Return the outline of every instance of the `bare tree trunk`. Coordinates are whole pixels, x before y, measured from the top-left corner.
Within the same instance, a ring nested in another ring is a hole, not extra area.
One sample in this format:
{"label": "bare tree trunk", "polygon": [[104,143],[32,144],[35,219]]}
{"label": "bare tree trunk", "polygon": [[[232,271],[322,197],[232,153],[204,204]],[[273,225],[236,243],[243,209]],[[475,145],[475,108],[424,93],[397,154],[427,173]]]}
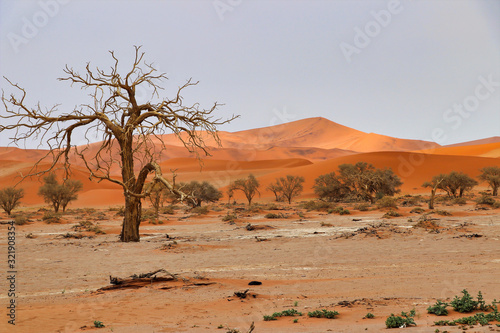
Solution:
{"label": "bare tree trunk", "polygon": [[498,186],[494,186],[493,189],[493,193],[492,194],[493,196],[497,196],[498,194]]}
{"label": "bare tree trunk", "polygon": [[141,199],[126,194],[125,203],[125,213],[120,236],[120,240],[123,242],[140,242],[139,227],[141,220],[141,210],[142,206],[141,203]]}
{"label": "bare tree trunk", "polygon": [[[139,227],[141,220],[141,198],[135,197],[125,191],[124,195],[125,197],[125,212],[120,239],[123,242],[140,242]],[[134,164],[132,148],[133,139],[131,134],[127,135],[125,134],[119,142],[121,148],[122,170],[122,180],[128,189],[135,191],[137,181],[134,172]]]}
{"label": "bare tree trunk", "polygon": [[429,202],[429,209],[434,209],[434,203],[435,195],[437,188],[438,187],[434,187],[433,189],[432,187],[431,194]]}

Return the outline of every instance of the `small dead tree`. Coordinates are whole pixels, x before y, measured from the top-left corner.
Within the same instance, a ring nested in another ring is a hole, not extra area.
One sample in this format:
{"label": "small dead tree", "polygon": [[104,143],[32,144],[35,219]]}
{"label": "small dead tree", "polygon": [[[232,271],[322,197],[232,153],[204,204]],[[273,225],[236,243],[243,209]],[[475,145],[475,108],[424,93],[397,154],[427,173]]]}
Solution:
{"label": "small dead tree", "polygon": [[428,209],[434,209],[434,204],[436,191],[440,188],[440,186],[445,179],[446,179],[446,175],[442,174],[436,176],[434,176],[432,180],[429,182],[424,182],[421,187],[427,188],[431,188],[431,194],[428,207],[430,208]]}
{"label": "small dead tree", "polygon": [[20,200],[24,197],[24,191],[22,188],[18,189],[12,187],[8,187],[0,190],[0,207],[10,216],[13,209],[19,206],[21,202]]}
{"label": "small dead tree", "polygon": [[163,202],[165,201],[168,194],[166,188],[160,183],[155,183],[151,188],[149,192],[148,196],[147,196],[155,212],[155,216],[157,220],[159,216],[159,209],[163,206]]}
{"label": "small dead tree", "polygon": [[260,185],[258,181],[253,174],[251,174],[245,179],[238,179],[235,181],[230,185],[230,189],[234,191],[238,190],[242,191],[245,195],[248,201],[248,204],[250,207],[252,200],[256,194],[260,194],[258,188]]}
{"label": "small dead tree", "polygon": [[[40,106],[30,107],[26,104],[27,93],[23,88],[7,79],[17,94],[13,93],[7,96],[2,92],[2,99],[6,114],[1,114],[0,132],[7,131],[15,132],[13,143],[42,136],[50,149],[46,157],[53,158],[49,168],[39,169],[39,162],[29,175],[38,175],[51,170],[60,163],[64,164],[66,173],[70,173],[70,166],[75,159],[81,161],[90,174],[91,179],[109,181],[122,187],[125,199],[125,211],[120,238],[123,242],[140,241],[139,228],[141,217],[141,200],[146,197],[150,187],[145,185],[149,173],[155,174],[151,183],[160,182],[181,199],[191,199],[188,195],[180,191],[163,177],[158,162],[162,150],[166,149],[160,134],[174,133],[189,151],[199,153],[199,149],[208,155],[205,143],[206,137],[212,137],[219,146],[220,142],[217,133],[217,126],[228,122],[235,118],[224,120],[212,116],[220,104],[215,103],[208,109],[201,108],[199,103],[185,104],[182,94],[188,88],[198,84],[190,79],[184,84],[170,97],[160,97],[161,83],[168,77],[163,73],[158,73],[154,66],[144,61],[144,53],[140,51],[140,47],[135,47],[135,57],[129,71],[122,74],[119,70],[119,61],[114,52],[110,52],[113,62],[109,69],[93,68],[88,63],[82,73],[68,66],[64,70],[67,76],[60,79],[89,91],[90,101],[67,113],[60,113],[56,106],[48,110]],[[78,149],[74,145],[76,133],[84,134],[90,144],[87,134],[96,133],[102,141],[98,143],[97,149],[88,145]],[[137,93],[140,89],[151,92],[150,101],[141,101]],[[113,166],[119,166],[120,177],[115,176],[112,171]],[[209,135],[202,135],[201,130]]]}

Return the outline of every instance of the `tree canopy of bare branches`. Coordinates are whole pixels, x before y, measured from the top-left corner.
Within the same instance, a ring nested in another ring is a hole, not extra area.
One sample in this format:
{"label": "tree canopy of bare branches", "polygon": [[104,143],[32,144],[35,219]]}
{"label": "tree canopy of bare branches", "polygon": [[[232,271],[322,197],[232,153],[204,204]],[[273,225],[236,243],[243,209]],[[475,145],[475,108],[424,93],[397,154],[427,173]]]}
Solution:
{"label": "tree canopy of bare branches", "polygon": [[[204,110],[198,103],[184,104],[183,92],[188,88],[199,84],[189,79],[170,97],[162,97],[162,82],[167,79],[166,74],[158,72],[154,65],[144,61],[144,54],[139,47],[135,47],[135,56],[129,71],[123,74],[119,73],[119,61],[114,52],[110,51],[112,65],[108,69],[94,68],[88,63],[82,73],[68,66],[64,70],[66,76],[60,79],[89,92],[89,101],[68,112],[60,112],[57,105],[49,109],[42,108],[40,104],[30,108],[26,102],[27,92],[18,84],[6,79],[17,93],[13,93],[7,96],[2,91],[2,100],[5,111],[0,117],[5,125],[0,125],[0,131],[14,131],[13,143],[34,138],[41,139],[49,145],[50,150],[45,158],[50,158],[52,165],[42,170],[35,165],[30,175],[39,175],[52,170],[61,163],[69,175],[72,157],[80,160],[89,172],[91,179],[108,181],[119,185],[123,188],[125,200],[125,214],[120,239],[125,242],[139,241],[139,229],[141,210],[141,199],[145,198],[153,183],[160,183],[182,199],[190,200],[190,197],[178,189],[163,177],[158,162],[158,157],[162,149],[166,148],[161,139],[161,134],[174,133],[189,151],[207,153],[203,132],[220,144],[217,127],[234,119],[234,116],[229,119],[214,118],[214,114],[220,105],[216,102],[210,107]],[[100,140],[97,150],[92,150],[90,144],[77,148],[74,143],[77,132],[83,133],[89,142],[88,135],[97,133]],[[152,92],[150,101],[142,103],[137,99],[137,92],[140,87]],[[121,175],[112,175],[111,168],[119,164]],[[146,181],[150,173],[154,174],[153,181],[146,186]],[[156,149],[152,141],[155,137],[160,144],[160,149]],[[118,155],[113,154],[113,149],[118,150]]]}

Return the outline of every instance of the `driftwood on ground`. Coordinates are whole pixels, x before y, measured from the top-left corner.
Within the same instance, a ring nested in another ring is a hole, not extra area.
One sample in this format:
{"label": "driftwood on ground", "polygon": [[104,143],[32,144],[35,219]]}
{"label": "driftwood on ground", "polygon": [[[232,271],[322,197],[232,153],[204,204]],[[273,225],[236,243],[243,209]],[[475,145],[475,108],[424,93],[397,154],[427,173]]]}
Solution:
{"label": "driftwood on ground", "polygon": [[[216,282],[190,283],[188,279],[182,278],[175,274],[169,272],[163,269],[159,269],[148,273],[134,274],[126,278],[121,278],[117,277],[109,276],[110,282],[111,285],[98,289],[98,291],[103,291],[121,289],[136,289],[151,285],[155,283],[173,281],[173,282],[181,280],[185,283],[181,286],[202,286],[214,284]],[[172,286],[170,287],[164,287],[159,289],[170,289],[174,287]]]}

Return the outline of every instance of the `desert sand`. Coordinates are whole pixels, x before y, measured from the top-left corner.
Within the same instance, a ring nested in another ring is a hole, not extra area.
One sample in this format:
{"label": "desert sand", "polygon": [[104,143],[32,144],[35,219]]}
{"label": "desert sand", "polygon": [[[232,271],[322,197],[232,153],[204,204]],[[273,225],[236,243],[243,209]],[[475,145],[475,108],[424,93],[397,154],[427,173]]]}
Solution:
{"label": "desert sand", "polygon": [[[484,166],[500,165],[500,143],[493,138],[467,144],[443,147],[431,142],[400,139],[355,130],[321,118],[311,118],[282,125],[233,133],[220,132],[222,147],[209,140],[211,156],[199,160],[170,135],[163,136],[167,148],[162,155],[161,168],[168,179],[175,171],[176,181],[207,180],[224,192],[231,181],[254,174],[262,185],[254,208],[247,208],[243,195],[236,193],[236,204],[228,204],[226,195],[219,203],[208,205],[209,213],[199,215],[178,204],[172,214],[161,214],[159,220],[147,219],[141,223],[141,243],[119,243],[118,238],[122,220],[119,211],[123,203],[122,188],[110,183],[90,181],[88,172],[78,162],[73,166],[71,177],[84,183],[78,198],[57,223],[46,223],[41,218],[50,207],[36,194],[42,180],[35,177],[25,179],[19,186],[25,189],[23,205],[15,211],[28,214],[30,222],[16,226],[18,275],[16,327],[7,324],[5,318],[0,323],[2,332],[226,332],[235,329],[246,333],[253,321],[257,332],[386,332],[385,320],[390,314],[415,309],[417,326],[391,331],[426,332],[463,332],[460,327],[435,327],[434,321],[466,316],[451,310],[446,319],[427,313],[426,308],[440,299],[448,302],[466,288],[475,297],[481,290],[487,302],[500,298],[498,279],[500,260],[500,210],[475,204],[480,192],[489,190],[484,182],[466,195],[466,205],[456,205],[440,193],[436,209],[450,213],[448,217],[434,213],[429,215],[437,225],[433,229],[416,227],[423,215],[411,211],[418,206],[430,214],[425,202],[429,191],[420,186],[437,174],[458,170],[476,178]],[[355,203],[338,204],[351,211],[348,216],[321,210],[307,210],[303,202],[315,198],[312,186],[319,175],[335,171],[340,163],[368,162],[379,168],[390,168],[404,181],[398,201],[398,218],[383,217],[387,210],[373,205],[361,212]],[[0,147],[0,187],[15,185],[47,151]],[[277,178],[288,174],[305,177],[304,192],[290,205],[273,202],[275,196],[264,188]],[[122,278],[163,269],[175,276],[169,281],[153,281],[128,288],[110,289],[110,276]],[[263,316],[289,309],[300,311],[302,316],[279,318],[275,321],[264,321]],[[6,249],[9,216],[2,212],[0,216],[0,244]],[[309,318],[306,313],[323,309],[339,311],[337,319]],[[468,328],[469,332],[500,331],[493,321],[490,326]],[[81,230],[79,224],[87,220],[105,233]],[[282,214],[276,219],[265,218],[267,213]],[[8,298],[2,291],[1,304],[4,309]],[[94,321],[102,321],[106,327],[94,328]],[[375,315],[375,319],[362,319],[369,312]],[[86,153],[91,156],[97,145],[92,145]],[[260,281],[262,285],[247,285],[251,281]],[[234,292],[242,292],[246,298],[237,297]],[[119,168],[114,166],[113,172],[118,178]],[[231,213],[236,219],[223,219]],[[60,165],[57,174],[63,176]]]}

